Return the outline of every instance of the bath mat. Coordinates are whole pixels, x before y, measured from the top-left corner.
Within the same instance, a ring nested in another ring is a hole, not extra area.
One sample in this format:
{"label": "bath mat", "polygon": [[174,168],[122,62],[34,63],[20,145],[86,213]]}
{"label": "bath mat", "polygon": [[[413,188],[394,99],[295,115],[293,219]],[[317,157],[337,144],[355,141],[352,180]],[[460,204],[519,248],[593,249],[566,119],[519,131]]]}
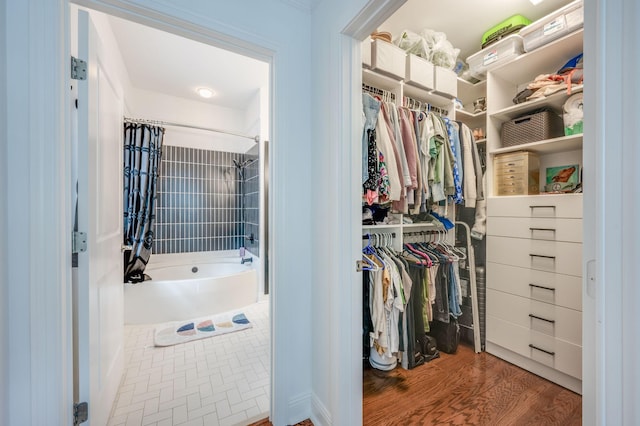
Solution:
{"label": "bath mat", "polygon": [[155,330],[154,337],[155,346],[168,346],[191,341],[220,335],[238,331],[252,327],[252,325],[243,313],[238,311],[234,311],[221,314],[184,321],[171,322],[158,325]]}

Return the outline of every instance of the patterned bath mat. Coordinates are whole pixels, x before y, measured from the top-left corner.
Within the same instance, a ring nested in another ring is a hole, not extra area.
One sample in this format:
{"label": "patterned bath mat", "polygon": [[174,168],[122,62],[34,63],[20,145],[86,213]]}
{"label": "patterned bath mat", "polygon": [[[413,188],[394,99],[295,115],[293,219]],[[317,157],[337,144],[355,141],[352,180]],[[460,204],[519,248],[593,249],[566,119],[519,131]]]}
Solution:
{"label": "patterned bath mat", "polygon": [[212,316],[199,318],[186,321],[171,322],[158,325],[155,330],[154,337],[155,346],[169,346],[194,340],[206,338],[238,331],[252,327],[252,325],[242,312],[234,311]]}

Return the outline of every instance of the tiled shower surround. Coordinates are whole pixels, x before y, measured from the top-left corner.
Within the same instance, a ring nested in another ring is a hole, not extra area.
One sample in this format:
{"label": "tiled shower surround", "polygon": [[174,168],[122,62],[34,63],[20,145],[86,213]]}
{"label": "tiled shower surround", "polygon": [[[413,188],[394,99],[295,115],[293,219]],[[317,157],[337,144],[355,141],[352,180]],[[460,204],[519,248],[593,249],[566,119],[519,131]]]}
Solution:
{"label": "tiled shower surround", "polygon": [[157,192],[156,219],[154,229],[153,253],[160,254],[239,249],[244,243],[239,175],[233,161],[244,161],[245,154],[214,151],[164,145]]}
{"label": "tiled shower surround", "polygon": [[[245,179],[243,191],[244,195],[245,211],[245,246],[250,252],[259,257],[260,256],[259,247],[259,205],[260,199],[259,182],[260,178],[259,174],[260,168],[260,164],[258,156],[254,155],[246,155],[244,159],[252,162],[246,166],[244,174]],[[253,234],[253,240],[250,238]]]}

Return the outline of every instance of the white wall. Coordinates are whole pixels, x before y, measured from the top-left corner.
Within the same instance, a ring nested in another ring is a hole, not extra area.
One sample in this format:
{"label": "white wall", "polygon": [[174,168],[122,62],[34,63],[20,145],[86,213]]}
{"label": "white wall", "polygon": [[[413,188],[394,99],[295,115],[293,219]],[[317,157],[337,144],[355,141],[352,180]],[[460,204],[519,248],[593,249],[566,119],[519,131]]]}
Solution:
{"label": "white wall", "polygon": [[[8,288],[6,259],[7,251],[7,214],[6,197],[0,195],[0,343],[0,384],[7,383],[8,359],[8,347],[7,343],[8,329],[7,287]],[[6,90],[7,86],[6,73],[6,31],[0,31],[0,130],[0,175],[0,194],[6,194],[8,189],[7,157],[6,108]],[[5,386],[0,386],[0,424],[8,424],[8,411],[6,405],[8,390]],[[0,20],[2,28],[6,28],[6,0],[0,0]]]}
{"label": "white wall", "polygon": [[[313,414],[317,424],[356,425],[361,423],[362,385],[362,297],[361,274],[355,273],[355,261],[358,257],[360,212],[359,190],[361,123],[360,85],[361,67],[359,54],[349,61],[350,52],[356,43],[352,38],[342,34],[352,20],[363,8],[368,7],[356,24],[369,26],[368,31],[360,35],[361,39],[376,27],[368,20],[384,21],[394,9],[388,6],[395,1],[325,0],[319,3],[314,10],[312,22],[312,71],[313,89],[311,93],[313,122],[313,152],[314,200],[331,200],[326,208],[313,207],[314,250],[312,301],[313,333]],[[404,1],[396,1],[396,8]],[[352,24],[349,31],[355,32]]]}
{"label": "white wall", "polygon": [[[245,111],[237,109],[222,107],[212,104],[139,89],[132,88],[126,94],[130,118],[137,118],[171,122],[244,133]],[[221,151],[243,153],[254,143],[250,140],[225,134],[165,125],[166,129],[163,144],[169,145]]]}

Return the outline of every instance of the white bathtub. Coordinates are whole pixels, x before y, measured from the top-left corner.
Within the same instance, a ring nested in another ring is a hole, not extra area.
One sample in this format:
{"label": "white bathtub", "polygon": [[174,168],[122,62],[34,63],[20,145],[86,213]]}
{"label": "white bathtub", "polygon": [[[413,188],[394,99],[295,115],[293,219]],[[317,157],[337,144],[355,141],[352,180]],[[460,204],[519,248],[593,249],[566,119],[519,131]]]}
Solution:
{"label": "white bathtub", "polygon": [[125,284],[124,295],[125,324],[146,324],[185,320],[241,308],[257,301],[257,273],[251,263],[241,265],[239,256],[235,258],[211,258],[205,264],[201,258],[198,263],[182,261],[175,265],[170,262],[150,263],[145,272],[152,280],[134,284]]}

